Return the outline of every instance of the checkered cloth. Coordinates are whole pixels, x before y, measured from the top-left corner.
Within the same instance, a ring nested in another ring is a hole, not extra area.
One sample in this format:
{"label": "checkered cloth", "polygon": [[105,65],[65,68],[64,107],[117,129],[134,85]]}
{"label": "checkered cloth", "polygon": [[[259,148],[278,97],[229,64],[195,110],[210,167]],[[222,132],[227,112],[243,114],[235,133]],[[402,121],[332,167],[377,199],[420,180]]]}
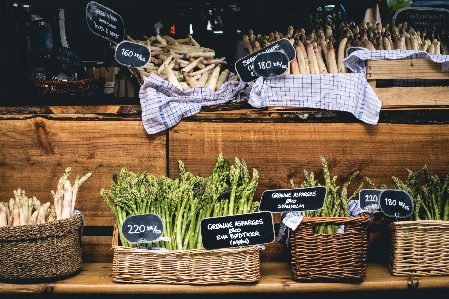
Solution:
{"label": "checkered cloth", "polygon": [[434,54],[430,54],[424,51],[404,50],[358,50],[351,53],[351,55],[343,60],[345,66],[355,73],[359,73],[366,74],[366,67],[365,60],[388,59],[422,58],[426,58],[430,59],[435,62],[440,63],[449,63],[449,55]]}
{"label": "checkered cloth", "polygon": [[378,122],[380,111],[382,104],[363,74],[341,73],[337,74],[290,75],[282,75],[265,78],[258,78],[252,88],[250,95],[249,103],[256,108],[272,106],[303,107],[351,112],[358,119],[366,123],[374,125]]}
{"label": "checkered cloth", "polygon": [[[142,111],[142,119],[144,127],[148,134],[154,134],[172,127],[176,125],[183,118],[191,116],[199,112],[202,106],[208,106],[244,100],[245,89],[248,89],[248,84],[240,81],[227,81],[215,92],[207,88],[194,88],[184,91],[179,89],[164,79],[152,73],[148,78],[146,78],[140,89],[139,95]],[[249,94],[249,90],[245,93]]]}

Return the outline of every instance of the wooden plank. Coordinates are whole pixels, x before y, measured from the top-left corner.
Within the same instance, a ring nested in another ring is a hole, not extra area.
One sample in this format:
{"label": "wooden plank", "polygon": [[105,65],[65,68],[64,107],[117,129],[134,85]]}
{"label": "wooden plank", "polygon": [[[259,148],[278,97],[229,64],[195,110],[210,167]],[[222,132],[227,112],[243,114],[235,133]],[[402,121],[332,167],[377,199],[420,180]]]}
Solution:
{"label": "wooden plank", "polygon": [[405,59],[401,60],[367,60],[367,79],[449,79],[449,73],[443,73],[441,63],[436,63],[429,59]]}
{"label": "wooden plank", "polygon": [[319,295],[324,292],[337,293],[342,294],[346,292],[352,293],[356,292],[387,291],[396,296],[405,295],[409,298],[414,298],[419,290],[423,290],[427,295],[431,294],[436,290],[443,290],[449,288],[449,280],[446,276],[424,277],[416,277],[412,278],[392,276],[386,267],[380,264],[369,263],[367,267],[367,274],[363,281],[351,282],[298,282],[291,280],[291,271],[289,263],[275,262],[267,262],[260,265],[261,278],[257,283],[240,283],[217,285],[205,285],[198,286],[186,284],[137,284],[116,283],[112,282],[112,263],[84,263],[81,271],[78,275],[62,280],[48,283],[36,283],[24,284],[0,282],[0,294],[4,295],[11,294],[41,294],[45,293],[49,295],[68,294],[163,294],[187,296],[194,294],[224,295],[237,294],[280,294],[297,296],[298,293]]}
{"label": "wooden plank", "polygon": [[449,87],[391,87],[389,88],[374,88],[375,93],[382,102],[382,108],[401,107],[408,107],[413,106],[417,107],[434,106],[432,107],[441,106],[449,106]]}
{"label": "wooden plank", "polygon": [[384,183],[392,187],[392,175],[405,179],[407,175],[406,168],[416,171],[427,165],[431,173],[444,177],[448,174],[449,156],[449,124],[434,125],[386,124],[371,125],[356,123],[285,123],[193,122],[182,121],[169,131],[169,166],[170,176],[174,178],[179,174],[177,160],[183,160],[187,171],[204,176],[210,175],[220,152],[232,161],[236,157],[246,160],[249,169],[256,168],[259,173],[259,184],[254,198],[260,198],[263,190],[291,187],[290,180],[299,186],[304,179],[303,171],[314,172],[316,178],[323,184],[323,174],[319,157],[323,156],[327,159],[330,169],[330,175],[338,177],[337,181],[340,186],[356,171],[361,171],[361,176],[350,186],[350,191],[360,184],[364,177],[369,177],[377,184]]}
{"label": "wooden plank", "polygon": [[73,183],[77,175],[83,175],[88,172],[93,172],[92,177],[80,187],[75,208],[84,213],[86,226],[111,226],[114,216],[100,196],[101,188],[111,189],[110,182],[112,174],[119,171],[126,164],[130,171],[138,172],[149,171],[157,176],[166,175],[166,152],[165,133],[151,135],[147,134],[140,120],[119,121],[83,120],[49,120],[38,116],[22,120],[0,120],[0,197],[7,200],[13,195],[13,191],[19,187],[26,191],[29,196],[33,195],[45,202],[53,200],[50,191],[56,189],[59,178],[64,172],[66,167],[72,167],[72,173],[70,177]]}
{"label": "wooden plank", "polygon": [[84,263],[112,263],[113,259],[112,241],[111,243],[112,236],[82,236],[82,257]]}

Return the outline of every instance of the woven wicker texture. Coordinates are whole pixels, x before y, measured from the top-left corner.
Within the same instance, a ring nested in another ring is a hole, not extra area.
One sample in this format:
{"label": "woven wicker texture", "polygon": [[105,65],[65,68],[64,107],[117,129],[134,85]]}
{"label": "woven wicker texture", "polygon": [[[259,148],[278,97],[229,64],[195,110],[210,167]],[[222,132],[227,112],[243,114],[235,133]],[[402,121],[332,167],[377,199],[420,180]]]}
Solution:
{"label": "woven wicker texture", "polygon": [[398,276],[407,276],[411,275],[422,276],[449,275],[449,221],[420,220],[422,221],[403,221],[390,224],[391,244],[389,267],[392,274]]}
{"label": "woven wicker texture", "polygon": [[77,215],[68,219],[42,224],[0,228],[0,254],[1,258],[0,267],[0,280],[46,279],[63,277],[71,274],[79,270],[82,264],[81,239],[80,231],[82,224],[82,220],[81,216]]}
{"label": "woven wicker texture", "polygon": [[[366,275],[367,252],[368,234],[367,229],[370,219],[368,215],[362,214],[361,216],[353,217],[304,217],[301,223],[295,231],[291,231],[290,240],[292,256],[292,272],[294,280],[303,281],[335,280],[354,279],[363,279]],[[314,227],[318,225],[335,225],[339,226],[344,225],[344,232],[332,234],[314,234]]]}
{"label": "woven wicker texture", "polygon": [[65,81],[61,80],[34,79],[30,79],[30,90],[32,94],[36,96],[49,97],[89,97],[102,94],[104,89],[105,81],[96,79],[72,80]]}
{"label": "woven wicker texture", "polygon": [[159,283],[182,284],[221,284],[241,282],[255,282],[259,280],[260,276],[260,270],[259,247],[257,246],[208,250],[199,249],[193,250],[181,250],[161,251],[133,248],[118,246],[113,246],[114,250],[113,267],[113,282],[141,283]]}

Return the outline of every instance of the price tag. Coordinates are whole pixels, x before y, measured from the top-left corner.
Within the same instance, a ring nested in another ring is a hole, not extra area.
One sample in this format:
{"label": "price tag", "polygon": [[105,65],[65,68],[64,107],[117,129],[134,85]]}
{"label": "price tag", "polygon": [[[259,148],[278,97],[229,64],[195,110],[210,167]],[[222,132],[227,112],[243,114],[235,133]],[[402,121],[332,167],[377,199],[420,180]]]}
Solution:
{"label": "price tag", "polygon": [[124,24],[122,19],[120,15],[108,8],[96,2],[92,1],[87,4],[86,9],[86,18],[87,24],[90,30],[95,34],[116,44],[120,42],[124,39]]}
{"label": "price tag", "polygon": [[408,26],[416,30],[420,30],[424,28],[435,30],[446,29],[449,25],[449,10],[444,8],[420,7],[411,7],[409,8],[403,8],[398,10],[395,14],[392,19],[392,25],[396,26],[399,24],[407,22]]}
{"label": "price tag", "polygon": [[141,243],[150,242],[158,239],[162,235],[163,229],[162,219],[158,216],[153,214],[144,214],[142,215],[138,215],[128,216],[123,223],[122,228],[122,233],[125,238],[130,242],[135,243]]}
{"label": "price tag", "polygon": [[362,210],[367,210],[375,212],[376,211],[380,211],[380,206],[379,202],[380,196],[383,190],[371,189],[361,189],[359,193],[359,205]]}
{"label": "price tag", "polygon": [[323,186],[319,186],[317,187],[289,189],[266,190],[262,194],[259,210],[264,211],[276,212],[293,211],[309,211],[322,209],[326,197],[327,189]]}
{"label": "price tag", "polygon": [[242,58],[237,61],[235,65],[236,71],[240,78],[244,82],[249,82],[255,80],[260,76],[254,72],[253,65],[254,61],[259,54],[267,52],[280,51],[284,53],[288,57],[288,61],[292,60],[296,57],[296,53],[294,48],[288,39],[283,38],[256,52]]}
{"label": "price tag", "polygon": [[125,66],[138,67],[144,66],[148,62],[150,58],[150,53],[149,48],[145,46],[137,43],[127,41],[123,41],[118,44],[115,54],[115,58],[118,63]]}
{"label": "price tag", "polygon": [[206,218],[201,221],[201,232],[203,247],[208,250],[214,249],[255,245],[273,242],[275,236],[272,215],[270,212],[257,212],[253,213],[242,214],[231,216],[226,216],[210,218]]}
{"label": "price tag", "polygon": [[69,74],[75,73],[79,71],[81,67],[81,57],[75,52],[71,49],[63,47],[61,47],[55,51],[51,53],[50,61],[49,72],[56,76],[62,72]]}
{"label": "price tag", "polygon": [[406,192],[402,190],[388,189],[381,192],[379,199],[380,209],[386,216],[400,218],[406,218],[410,216],[413,212],[414,208],[412,199],[410,195]]}
{"label": "price tag", "polygon": [[283,74],[287,70],[289,61],[287,57],[284,52],[278,51],[269,52],[261,53],[256,57],[253,63],[253,69],[255,74],[262,77],[266,77],[278,75]]}
{"label": "price tag", "polygon": [[449,61],[445,61],[447,62],[443,62],[442,65],[442,72],[449,72]]}

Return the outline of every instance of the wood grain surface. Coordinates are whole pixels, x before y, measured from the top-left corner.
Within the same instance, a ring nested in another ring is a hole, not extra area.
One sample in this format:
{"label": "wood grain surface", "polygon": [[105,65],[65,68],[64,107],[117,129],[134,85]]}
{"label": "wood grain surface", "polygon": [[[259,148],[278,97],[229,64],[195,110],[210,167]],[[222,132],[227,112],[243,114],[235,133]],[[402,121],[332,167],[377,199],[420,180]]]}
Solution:
{"label": "wood grain surface", "polygon": [[429,59],[412,59],[390,60],[384,59],[386,60],[367,60],[367,79],[440,79],[449,79],[449,73],[442,73],[442,64],[433,61]]}
{"label": "wood grain surface", "polygon": [[331,176],[338,176],[337,182],[341,186],[355,171],[360,171],[360,178],[353,183],[353,189],[367,176],[377,184],[385,183],[392,188],[392,175],[404,179],[407,175],[406,168],[416,171],[427,165],[430,172],[443,178],[449,173],[449,125],[378,124],[374,126],[356,123],[300,123],[246,123],[182,122],[169,131],[169,168],[171,177],[176,177],[179,173],[177,161],[182,160],[187,171],[205,176],[210,175],[220,152],[233,162],[235,157],[245,160],[249,169],[256,168],[259,173],[259,184],[255,198],[260,198],[262,192],[270,189],[291,188],[290,179],[298,186],[304,179],[304,171],[313,172],[320,183],[324,185],[320,156],[324,157],[328,162]]}

